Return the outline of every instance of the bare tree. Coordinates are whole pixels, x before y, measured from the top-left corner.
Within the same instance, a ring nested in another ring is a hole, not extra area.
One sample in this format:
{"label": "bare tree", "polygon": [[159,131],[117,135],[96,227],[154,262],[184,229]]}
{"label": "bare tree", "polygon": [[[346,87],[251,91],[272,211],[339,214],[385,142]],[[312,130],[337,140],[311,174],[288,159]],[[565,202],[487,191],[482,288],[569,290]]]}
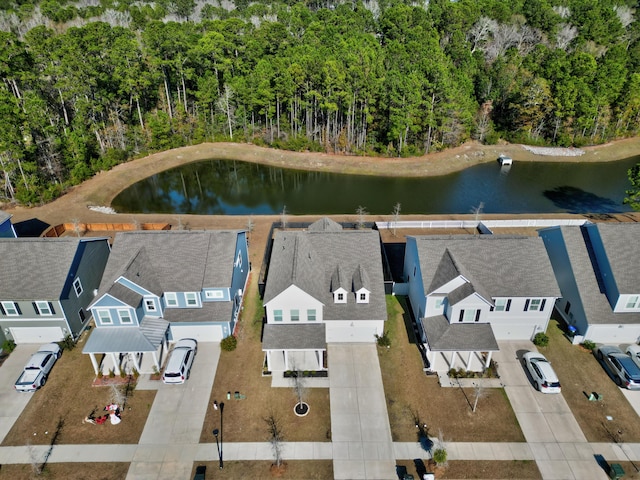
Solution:
{"label": "bare tree", "polygon": [[561,24],[557,34],[556,35],[556,47],[565,51],[568,49],[571,43],[578,35],[578,29],[574,26],[567,23]]}
{"label": "bare tree", "polygon": [[400,218],[401,207],[401,203],[399,202],[397,203],[396,203],[392,212],[393,218],[393,236],[397,236],[396,235],[397,224]]}
{"label": "bare tree", "polygon": [[633,9],[626,5],[620,5],[612,7],[614,10],[620,22],[625,29],[634,22],[634,9]]}
{"label": "bare tree", "polygon": [[359,228],[363,228],[366,220],[366,218],[365,218],[368,214],[368,212],[365,207],[361,206],[358,206],[357,210],[356,208],[356,213],[358,217],[357,223],[357,227]]}
{"label": "bare tree", "polygon": [[297,400],[297,405],[301,408],[304,403],[307,391],[306,380],[303,376],[303,372],[297,369],[295,364],[292,366],[293,374],[291,377],[291,385]]}
{"label": "bare tree", "polygon": [[267,425],[267,429],[269,436],[269,442],[271,445],[274,457],[274,466],[280,467],[283,462],[282,454],[283,448],[283,441],[284,439],[279,419],[272,411],[264,420]]}
{"label": "bare tree", "polygon": [[472,408],[472,412],[475,413],[476,411],[477,405],[480,398],[485,398],[488,394],[488,393],[480,380],[474,386],[474,403]]}
{"label": "bare tree", "polygon": [[226,115],[229,132],[230,139],[233,140],[233,131],[232,129],[234,121],[235,113],[235,107],[232,102],[235,93],[231,87],[227,84],[225,84],[223,91],[221,95],[217,101],[217,107]]}
{"label": "bare tree", "polygon": [[478,206],[476,206],[472,207],[471,211],[474,215],[474,219],[478,222],[483,212],[484,206],[484,202],[480,202]]}
{"label": "bare tree", "polygon": [[488,17],[481,16],[468,32],[467,37],[472,46],[471,53],[473,53],[477,50],[481,49],[484,44],[490,37],[493,31],[497,30],[498,22]]}

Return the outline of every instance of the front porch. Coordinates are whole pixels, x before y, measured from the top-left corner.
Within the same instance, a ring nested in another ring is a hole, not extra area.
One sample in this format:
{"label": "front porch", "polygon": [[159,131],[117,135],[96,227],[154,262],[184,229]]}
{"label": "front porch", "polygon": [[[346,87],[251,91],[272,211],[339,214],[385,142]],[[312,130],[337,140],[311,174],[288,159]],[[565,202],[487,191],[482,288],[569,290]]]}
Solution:
{"label": "front porch", "polygon": [[473,372],[482,372],[490,366],[493,352],[469,351],[433,351],[428,349],[426,353],[430,366],[430,370],[436,372],[447,372],[453,369],[461,369]]}

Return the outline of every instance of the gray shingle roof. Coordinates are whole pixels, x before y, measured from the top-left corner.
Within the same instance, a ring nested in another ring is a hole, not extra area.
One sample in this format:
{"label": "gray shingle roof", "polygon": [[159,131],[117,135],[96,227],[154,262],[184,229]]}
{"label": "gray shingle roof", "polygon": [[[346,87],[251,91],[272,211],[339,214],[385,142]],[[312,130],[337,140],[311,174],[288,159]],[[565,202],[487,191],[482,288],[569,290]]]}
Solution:
{"label": "gray shingle roof", "polygon": [[456,305],[459,301],[463,300],[473,294],[475,290],[472,284],[468,283],[464,283],[452,291],[448,294],[448,298],[450,305]]}
{"label": "gray shingle roof", "polygon": [[266,324],[264,328],[262,346],[262,350],[287,350],[294,349],[298,350],[311,349],[326,349],[325,330],[325,324],[320,323],[318,324],[280,325],[272,324]]}
{"label": "gray shingle roof", "polygon": [[335,232],[343,230],[342,226],[338,223],[334,221],[327,217],[324,217],[311,224],[308,228],[309,231],[331,231]]}
{"label": "gray shingle roof", "polygon": [[225,301],[223,302],[204,302],[201,308],[172,308],[164,310],[164,318],[174,324],[184,323],[219,322],[229,322],[231,318],[233,306],[233,302]]}
{"label": "gray shingle roof", "polygon": [[32,238],[0,239],[0,300],[50,300],[59,299],[81,242],[94,241],[106,241],[97,239],[65,237],[66,238]]}
{"label": "gray shingle roof", "polygon": [[121,301],[127,305],[133,306],[137,306],[141,301],[143,297],[136,292],[118,283],[114,283],[110,289],[109,288],[108,294],[117,299]]}
{"label": "gray shingle roof", "polygon": [[[470,281],[476,291],[489,301],[496,297],[560,297],[560,292],[543,241],[538,237],[491,235],[468,236],[458,235],[447,236],[415,236],[421,268],[423,284],[429,286],[427,294],[439,287],[438,283],[448,281],[456,271]],[[450,259],[446,259],[447,249]]]}
{"label": "gray shingle roof", "polygon": [[430,350],[435,351],[498,351],[499,347],[495,338],[490,324],[486,323],[459,323],[449,324],[449,321],[443,316],[437,316],[422,319],[422,323],[427,339]]}
{"label": "gray shingle roof", "polygon": [[[308,231],[279,231],[275,234],[265,287],[264,302],[266,304],[290,286],[295,285],[324,304],[324,320],[386,320],[386,309],[380,240],[379,233],[373,230]],[[370,284],[367,288],[370,292],[368,304],[356,304],[354,298],[348,298],[347,304],[335,304],[332,295],[332,279],[338,267],[347,279],[345,287],[350,295],[354,275],[360,266],[366,273]]]}
{"label": "gray shingle roof", "polygon": [[[635,324],[640,323],[640,313],[614,313],[608,300],[600,287],[596,271],[592,263],[587,244],[586,232],[580,226],[563,226],[559,227],[563,237],[576,286],[589,324]],[[615,257],[617,253],[607,251],[610,259]],[[629,259],[629,263],[634,263],[638,259]],[[640,277],[636,276],[636,286],[640,281]]]}
{"label": "gray shingle roof", "polygon": [[8,214],[5,212],[0,210],[0,224],[4,223],[6,220],[10,219],[12,215]]}
{"label": "gray shingle roof", "polygon": [[640,292],[640,224],[620,223],[622,224],[604,224],[600,223],[591,225],[585,228],[596,229],[601,238],[619,290],[621,294],[632,294]]}
{"label": "gray shingle roof", "polygon": [[199,291],[204,287],[219,287],[230,286],[236,245],[239,231],[140,231],[119,233],[115,235],[114,244],[101,283],[98,296],[108,292],[115,280],[120,276],[124,276],[145,288],[157,294],[169,291],[183,292],[190,291]]}

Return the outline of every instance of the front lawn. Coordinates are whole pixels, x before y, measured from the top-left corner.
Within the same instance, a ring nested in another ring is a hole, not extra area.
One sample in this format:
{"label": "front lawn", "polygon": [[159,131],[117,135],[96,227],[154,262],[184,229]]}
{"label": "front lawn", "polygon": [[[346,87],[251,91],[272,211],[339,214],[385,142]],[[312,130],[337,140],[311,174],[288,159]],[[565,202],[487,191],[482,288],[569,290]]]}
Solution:
{"label": "front lawn", "polygon": [[[620,390],[591,352],[570,343],[564,335],[562,328],[563,323],[553,318],[557,315],[555,311],[547,331],[549,338],[548,346],[538,348],[552,364],[561,382],[563,395],[586,437],[589,442],[640,442],[640,423],[637,415]],[[602,401],[588,401],[588,395],[592,392],[596,392],[604,396]]]}
{"label": "front lawn", "polygon": [[410,315],[404,297],[387,296],[388,318],[386,328],[391,341],[390,349],[378,347],[379,356],[393,440],[402,442],[418,440],[418,430],[415,423],[427,424],[430,437],[437,437],[441,431],[445,441],[462,442],[524,442],[525,440],[509,401],[503,389],[489,388],[483,390],[484,397],[479,398],[476,413],[471,412],[475,397],[474,389],[448,388],[439,387],[437,376],[427,376],[424,372],[419,352],[415,344],[409,343],[413,338],[413,332],[406,327],[410,322]]}
{"label": "front lawn", "polygon": [[[113,426],[108,422],[103,425],[94,425],[90,423],[83,423],[83,419],[94,410],[96,416],[101,414],[104,407],[112,402],[112,387],[93,387],[92,383],[95,377],[89,356],[82,354],[82,347],[89,332],[84,332],[79,343],[72,351],[66,350],[53,368],[45,386],[34,393],[14,393],[18,395],[34,395],[16,422],[3,441],[2,446],[50,444],[54,442],[61,444],[136,444],[140,437],[155,396],[155,391],[131,389],[122,413],[122,423]],[[119,387],[122,392],[124,387]]]}

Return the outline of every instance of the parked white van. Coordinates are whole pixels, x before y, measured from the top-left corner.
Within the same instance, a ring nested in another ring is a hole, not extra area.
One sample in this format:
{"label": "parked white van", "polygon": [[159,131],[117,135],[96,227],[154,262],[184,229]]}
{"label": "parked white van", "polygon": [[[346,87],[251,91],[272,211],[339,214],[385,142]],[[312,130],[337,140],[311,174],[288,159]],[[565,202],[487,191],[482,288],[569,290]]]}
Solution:
{"label": "parked white van", "polygon": [[163,374],[162,379],[165,384],[182,384],[189,378],[190,372],[197,349],[197,342],[192,339],[180,339],[175,345],[171,352]]}

